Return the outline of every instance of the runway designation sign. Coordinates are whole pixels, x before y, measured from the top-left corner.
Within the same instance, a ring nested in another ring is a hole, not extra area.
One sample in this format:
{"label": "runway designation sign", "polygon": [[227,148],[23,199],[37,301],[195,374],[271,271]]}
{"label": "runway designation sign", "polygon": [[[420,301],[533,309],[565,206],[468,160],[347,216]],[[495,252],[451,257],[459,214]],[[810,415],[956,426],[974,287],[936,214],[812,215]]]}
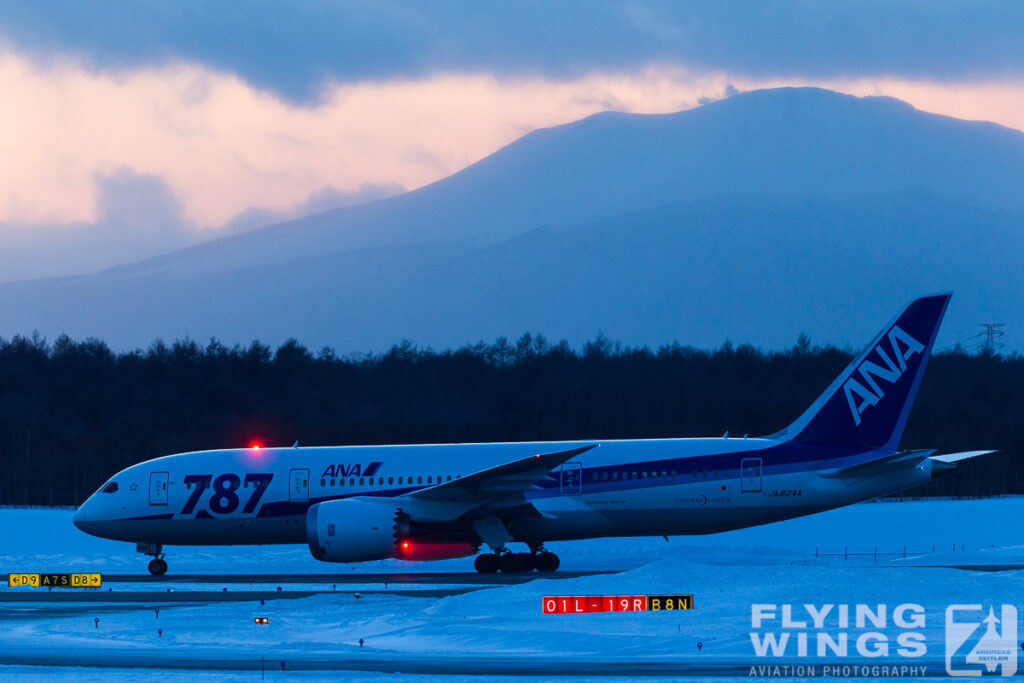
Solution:
{"label": "runway designation sign", "polygon": [[54,587],[63,588],[100,587],[102,584],[101,573],[12,573],[8,574],[8,587]]}
{"label": "runway designation sign", "polygon": [[614,612],[658,611],[686,610],[693,609],[693,594],[675,594],[671,595],[616,595],[543,596],[543,614],[560,614]]}

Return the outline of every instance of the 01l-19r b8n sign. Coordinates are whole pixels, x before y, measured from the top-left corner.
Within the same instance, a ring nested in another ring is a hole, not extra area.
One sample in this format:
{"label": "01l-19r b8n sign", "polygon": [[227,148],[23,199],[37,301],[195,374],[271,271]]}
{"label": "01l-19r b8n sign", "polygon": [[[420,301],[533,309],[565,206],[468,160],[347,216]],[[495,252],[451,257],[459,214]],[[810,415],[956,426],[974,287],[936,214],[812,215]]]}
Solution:
{"label": "01l-19r b8n sign", "polygon": [[[87,500],[74,517],[75,526],[95,536],[138,543],[138,551],[154,556],[148,568],[155,574],[165,573],[164,545],[307,544],[317,560],[348,563],[390,558],[429,560],[476,555],[478,572],[555,571],[560,558],[545,549],[545,542],[602,537],[706,534],[773,522],[823,511],[912,487],[955,470],[958,461],[992,451],[936,455],[933,450],[898,450],[898,445],[951,295],[946,293],[917,298],[904,307],[797,420],[778,432],[761,438],[715,438],[334,447],[226,449],[171,455],[135,465],[118,473]],[[514,543],[524,544],[529,552],[512,552]]]}

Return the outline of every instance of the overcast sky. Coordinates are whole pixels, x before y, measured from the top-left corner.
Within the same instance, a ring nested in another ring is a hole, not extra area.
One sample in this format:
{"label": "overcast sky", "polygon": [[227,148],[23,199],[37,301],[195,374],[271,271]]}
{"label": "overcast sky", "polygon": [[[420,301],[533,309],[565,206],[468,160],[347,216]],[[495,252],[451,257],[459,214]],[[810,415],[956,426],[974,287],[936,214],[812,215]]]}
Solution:
{"label": "overcast sky", "polygon": [[1024,4],[1016,2],[664,2],[376,2],[372,3],[143,1],[124,2],[1,2],[0,24],[0,280],[89,271],[183,246],[199,240],[412,189],[446,176],[537,127],[560,124],[606,109],[654,113],[689,108],[727,92],[782,85],[818,85],[855,94],[883,94],[899,97],[922,109],[1024,129]]}

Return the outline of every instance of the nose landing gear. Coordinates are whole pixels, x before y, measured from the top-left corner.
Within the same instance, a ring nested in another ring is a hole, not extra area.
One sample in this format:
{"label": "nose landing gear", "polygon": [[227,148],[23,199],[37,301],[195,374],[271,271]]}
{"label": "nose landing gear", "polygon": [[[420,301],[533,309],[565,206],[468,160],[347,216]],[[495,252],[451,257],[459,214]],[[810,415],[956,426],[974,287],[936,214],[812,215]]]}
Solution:
{"label": "nose landing gear", "polygon": [[163,559],[164,557],[161,544],[149,543],[137,543],[137,551],[144,554],[154,557],[148,564],[148,569],[151,574],[155,576],[161,576],[165,574],[168,568],[167,562]]}

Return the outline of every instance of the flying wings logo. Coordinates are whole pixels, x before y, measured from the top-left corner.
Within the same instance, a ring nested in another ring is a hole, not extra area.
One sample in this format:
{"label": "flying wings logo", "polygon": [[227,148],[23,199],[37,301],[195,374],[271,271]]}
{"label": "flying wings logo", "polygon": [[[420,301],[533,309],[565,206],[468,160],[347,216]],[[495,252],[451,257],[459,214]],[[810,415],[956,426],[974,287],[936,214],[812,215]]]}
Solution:
{"label": "flying wings logo", "polygon": [[[860,426],[862,413],[869,407],[875,405],[884,397],[885,393],[877,380],[881,380],[891,385],[899,380],[907,369],[907,360],[924,350],[924,346],[896,324],[889,332],[886,338],[873,349],[844,384],[843,389],[855,424]],[[871,360],[872,353],[876,354],[881,364]],[[886,340],[889,346],[886,350]]]}
{"label": "flying wings logo", "polygon": [[985,606],[973,603],[973,605],[949,605],[946,610],[946,671],[952,676],[977,676],[996,673],[1006,676],[1013,676],[1017,670],[1017,611],[1015,605],[1003,604],[998,614],[993,605]]}
{"label": "flying wings logo", "polygon": [[324,471],[321,477],[364,477],[375,475],[383,463],[374,461],[364,466],[357,464],[347,464],[341,463],[329,465]]}

